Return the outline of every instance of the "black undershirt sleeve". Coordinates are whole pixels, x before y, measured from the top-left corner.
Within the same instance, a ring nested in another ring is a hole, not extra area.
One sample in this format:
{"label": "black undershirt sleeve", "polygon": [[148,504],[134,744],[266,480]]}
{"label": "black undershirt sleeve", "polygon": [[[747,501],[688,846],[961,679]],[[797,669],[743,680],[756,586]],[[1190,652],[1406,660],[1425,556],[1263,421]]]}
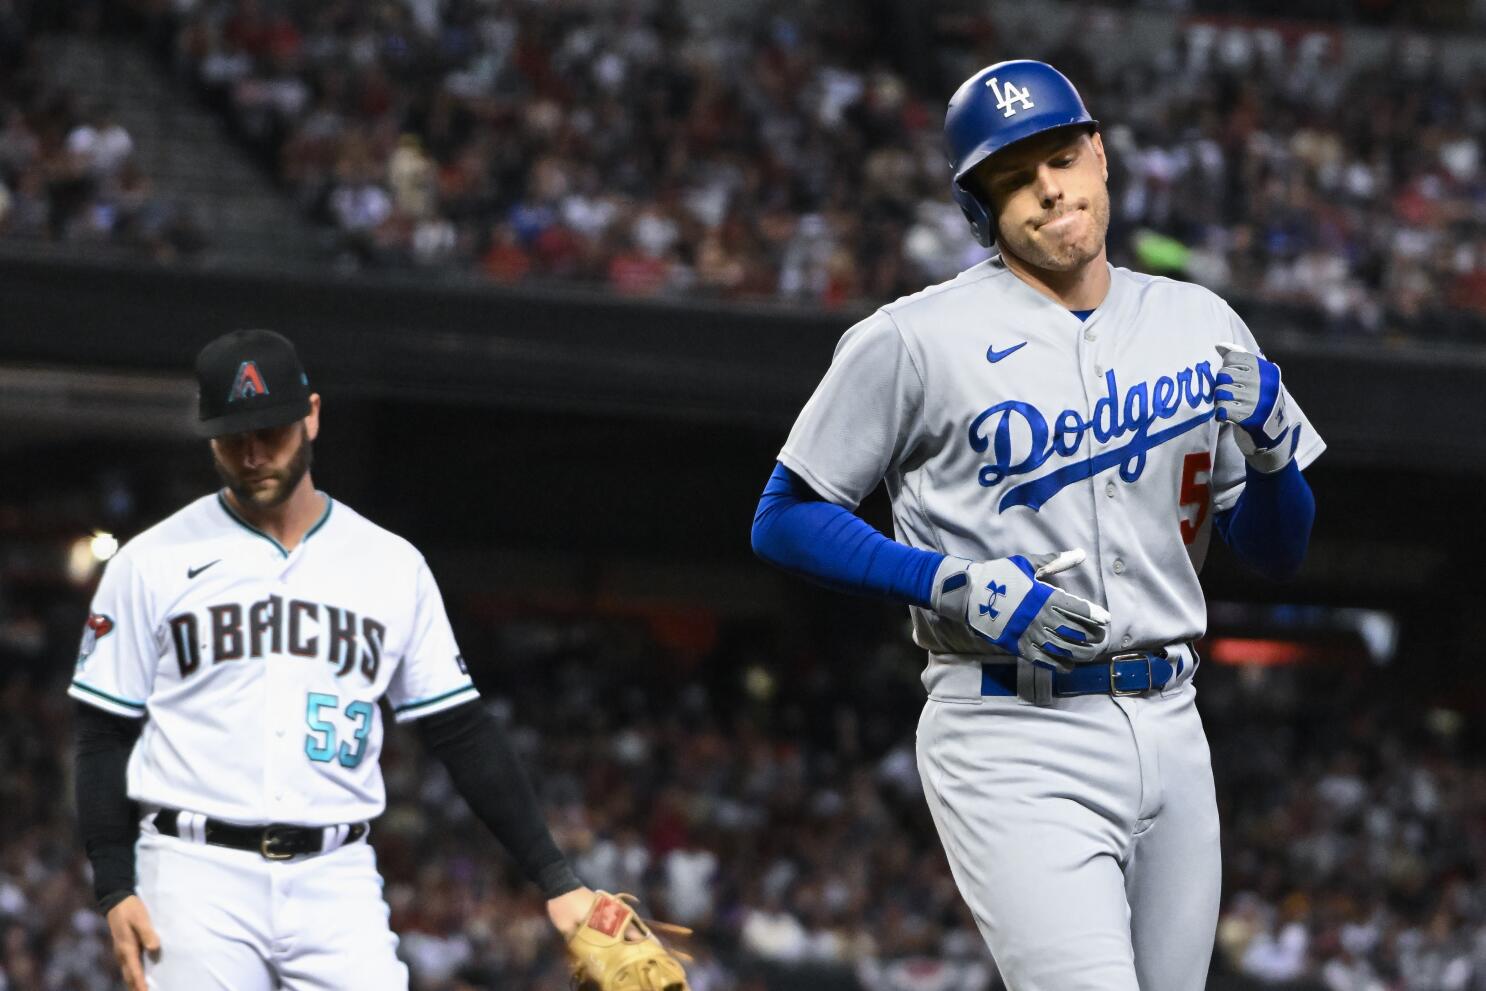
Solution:
{"label": "black undershirt sleeve", "polygon": [[497,718],[477,700],[417,720],[417,728],[423,742],[447,768],[458,792],[516,861],[525,876],[538,886],[548,900],[583,886],[553,840],[539,807],[532,785]]}
{"label": "black undershirt sleeve", "polygon": [[94,874],[94,887],[99,909],[105,913],[135,891],[135,843],[139,829],[135,804],[127,797],[126,770],[130,752],[142,729],[142,720],[112,715],[94,706],[79,702],[76,709],[75,794],[80,831]]}

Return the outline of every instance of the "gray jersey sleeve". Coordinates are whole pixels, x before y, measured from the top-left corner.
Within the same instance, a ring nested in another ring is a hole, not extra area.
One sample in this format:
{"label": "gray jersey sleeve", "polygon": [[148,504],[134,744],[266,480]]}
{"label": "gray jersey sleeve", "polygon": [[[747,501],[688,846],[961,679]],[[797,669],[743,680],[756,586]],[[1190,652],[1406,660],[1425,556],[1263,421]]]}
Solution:
{"label": "gray jersey sleeve", "polygon": [[[1245,460],[1231,434],[1239,428],[1225,423],[1221,428],[1215,463],[1212,474],[1213,507],[1216,512],[1224,512],[1235,505],[1243,489],[1245,478]],[[1289,397],[1289,408],[1299,423],[1297,428],[1302,430],[1301,439],[1295,453],[1295,459],[1302,470],[1309,465],[1325,450],[1326,446],[1289,390],[1281,367],[1282,383]],[[1253,353],[1264,354],[1262,349],[1243,320],[1224,303],[1228,326],[1220,332],[1219,342],[1232,342]]]}
{"label": "gray jersey sleeve", "polygon": [[880,310],[850,328],[839,341],[831,365],[797,419],[779,456],[779,461],[810,484],[822,497],[853,510],[913,447],[923,419],[924,382],[892,317]]}

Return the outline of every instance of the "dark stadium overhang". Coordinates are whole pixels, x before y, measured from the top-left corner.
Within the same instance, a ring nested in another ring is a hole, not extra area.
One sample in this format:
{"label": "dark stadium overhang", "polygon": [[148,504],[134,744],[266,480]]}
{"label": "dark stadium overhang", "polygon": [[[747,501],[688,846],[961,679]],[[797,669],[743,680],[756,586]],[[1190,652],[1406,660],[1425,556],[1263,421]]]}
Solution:
{"label": "dark stadium overhang", "polygon": [[[417,275],[334,279],[0,257],[0,364],[64,367],[109,375],[184,375],[200,345],[229,328],[268,326],[294,338],[316,383],[327,395],[651,417],[744,425],[784,431],[827,365],[835,342],[858,313],[807,311],[787,307],[632,301],[581,289],[503,291],[472,282]],[[1434,468],[1478,473],[1486,467],[1486,404],[1472,402],[1486,380],[1486,347],[1311,337],[1304,329],[1304,313],[1238,306],[1285,373],[1328,444],[1331,464]]]}

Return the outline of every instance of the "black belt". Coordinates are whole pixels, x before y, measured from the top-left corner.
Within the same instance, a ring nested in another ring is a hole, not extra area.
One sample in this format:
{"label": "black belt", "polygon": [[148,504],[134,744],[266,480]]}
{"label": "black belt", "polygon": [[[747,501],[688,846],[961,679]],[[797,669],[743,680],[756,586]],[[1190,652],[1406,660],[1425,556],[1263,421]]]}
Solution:
{"label": "black belt", "polygon": [[[1163,689],[1180,671],[1181,660],[1173,667],[1164,649],[1155,651],[1134,651],[1076,666],[1069,672],[1052,672],[1052,693],[1056,698],[1092,694],[1107,694],[1116,696],[1139,695],[1149,691]],[[982,663],[982,695],[1017,696],[1017,662]]]}
{"label": "black belt", "polygon": [[[259,853],[268,860],[286,860],[299,855],[319,853],[323,850],[325,829],[338,827],[312,827],[281,824],[271,824],[260,826],[245,826],[208,818],[204,821],[204,840],[206,844]],[[154,815],[153,824],[161,835],[180,837],[178,825],[181,811],[173,809],[162,809]],[[358,841],[365,836],[369,828],[368,822],[349,824],[343,845]]]}

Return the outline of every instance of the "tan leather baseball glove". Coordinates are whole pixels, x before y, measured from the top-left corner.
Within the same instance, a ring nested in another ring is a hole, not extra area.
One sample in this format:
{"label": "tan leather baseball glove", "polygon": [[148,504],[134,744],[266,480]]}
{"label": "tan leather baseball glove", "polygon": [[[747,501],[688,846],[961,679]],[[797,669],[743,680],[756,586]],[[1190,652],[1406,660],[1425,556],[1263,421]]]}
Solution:
{"label": "tan leather baseball glove", "polygon": [[[681,960],[691,959],[683,953],[674,953],[666,948],[648,925],[638,917],[633,907],[637,899],[629,894],[615,895],[599,890],[585,919],[568,939],[567,946],[573,977],[573,986],[584,991],[690,991]],[[689,928],[653,922],[654,929],[678,935],[690,934]]]}

